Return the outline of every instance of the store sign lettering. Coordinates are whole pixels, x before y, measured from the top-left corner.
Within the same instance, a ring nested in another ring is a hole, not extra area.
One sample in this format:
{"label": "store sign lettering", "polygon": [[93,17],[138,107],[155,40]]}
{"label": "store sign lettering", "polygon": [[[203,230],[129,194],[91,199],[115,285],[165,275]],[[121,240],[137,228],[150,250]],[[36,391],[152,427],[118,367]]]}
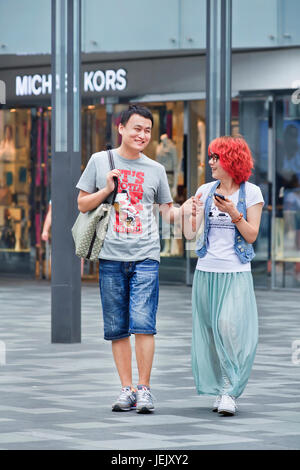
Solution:
{"label": "store sign lettering", "polygon": [[[84,72],[84,85],[83,83],[84,92],[100,92],[104,90],[107,91],[121,91],[126,89],[127,85],[127,71],[121,68],[117,70],[108,70],[104,71],[98,70],[96,71]],[[32,75],[16,76],[16,96],[40,95],[51,94],[52,90],[52,78],[51,74],[45,75],[36,74]],[[59,89],[59,81],[57,76],[56,84],[57,82],[56,88]]]}
{"label": "store sign lettering", "polygon": [[52,90],[52,78],[51,74],[46,75],[44,74],[42,75],[36,74],[32,76],[31,75],[19,76],[16,77],[16,96],[36,95],[37,96],[41,94],[47,94],[47,93],[51,94]]}
{"label": "store sign lettering", "polygon": [[116,91],[116,90],[121,91],[125,89],[127,85],[126,75],[126,71],[123,69],[118,69],[117,71],[111,70],[107,70],[104,72],[100,70],[93,72],[94,71],[84,73],[84,91],[87,92],[89,91],[94,92],[100,92],[104,90],[109,91],[109,90]]}

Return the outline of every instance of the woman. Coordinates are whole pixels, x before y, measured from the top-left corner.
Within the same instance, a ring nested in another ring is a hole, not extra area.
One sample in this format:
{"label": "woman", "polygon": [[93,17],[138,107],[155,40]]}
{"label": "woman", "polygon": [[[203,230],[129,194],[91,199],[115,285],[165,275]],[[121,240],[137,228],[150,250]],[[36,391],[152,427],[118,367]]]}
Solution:
{"label": "woman", "polygon": [[185,230],[186,238],[193,238],[204,216],[203,231],[197,241],[196,250],[198,261],[194,277],[192,298],[193,312],[192,367],[198,394],[217,395],[212,409],[223,415],[234,415],[236,410],[236,398],[241,395],[248,381],[255,355],[258,336],[257,310],[251,271],[251,261],[254,256],[253,244],[258,235],[262,209],[264,203],[260,187],[248,182],[253,166],[252,156],[248,146],[243,138],[226,136],[215,139],[210,143],[208,159],[214,181],[203,185],[199,188],[194,199],[194,211]]}

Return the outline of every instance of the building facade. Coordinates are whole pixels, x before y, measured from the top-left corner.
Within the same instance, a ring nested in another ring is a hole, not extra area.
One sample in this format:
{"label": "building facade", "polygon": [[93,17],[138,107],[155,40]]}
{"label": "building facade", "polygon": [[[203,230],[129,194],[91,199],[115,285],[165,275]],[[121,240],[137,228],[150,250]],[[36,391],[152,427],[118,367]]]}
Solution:
{"label": "building facade", "polygon": [[[143,103],[153,111],[154,121],[152,140],[146,152],[148,156],[165,164],[169,182],[175,202],[180,204],[207,180],[205,89],[205,1],[179,1],[151,2],[151,10],[147,2],[126,2],[116,1],[105,4],[105,11],[99,11],[99,2],[83,1],[82,72],[82,170],[93,152],[119,145],[117,126],[120,112],[131,103]],[[259,2],[233,1],[232,110],[232,134],[242,133],[250,145],[255,161],[252,181],[261,186],[265,200],[260,235],[255,245],[256,256],[252,264],[255,284],[264,287],[300,287],[300,112],[298,90],[300,80],[300,36],[294,22],[299,2],[267,0],[263,9]],[[41,229],[50,198],[51,162],[51,93],[52,87],[50,47],[46,40],[50,16],[50,0],[40,18],[39,29],[45,22],[39,51],[28,33],[28,43],[10,43],[8,33],[0,64],[0,79],[6,83],[6,103],[0,110],[0,275],[16,274],[43,277],[48,275],[47,263],[48,257],[47,247],[41,240]],[[191,283],[196,260],[192,246],[184,241],[175,226],[170,239],[161,234],[161,278],[166,281]],[[91,262],[84,267],[85,276],[95,276],[97,269]],[[252,36],[247,25],[251,21],[256,24]],[[143,20],[137,23],[137,13],[140,9]]]}

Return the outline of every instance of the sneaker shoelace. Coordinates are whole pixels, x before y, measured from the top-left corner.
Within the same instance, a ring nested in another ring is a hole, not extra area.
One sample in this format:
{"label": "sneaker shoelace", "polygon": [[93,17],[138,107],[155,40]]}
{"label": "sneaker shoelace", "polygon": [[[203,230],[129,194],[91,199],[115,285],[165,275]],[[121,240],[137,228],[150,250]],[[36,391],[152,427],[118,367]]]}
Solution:
{"label": "sneaker shoelace", "polygon": [[138,391],[143,393],[142,394],[141,398],[144,399],[153,401],[154,396],[151,394],[150,390],[145,387],[144,386],[143,388],[138,390]]}
{"label": "sneaker shoelace", "polygon": [[120,400],[125,399],[126,399],[130,396],[131,396],[133,392],[132,390],[125,387],[121,389],[121,392],[119,398]]}

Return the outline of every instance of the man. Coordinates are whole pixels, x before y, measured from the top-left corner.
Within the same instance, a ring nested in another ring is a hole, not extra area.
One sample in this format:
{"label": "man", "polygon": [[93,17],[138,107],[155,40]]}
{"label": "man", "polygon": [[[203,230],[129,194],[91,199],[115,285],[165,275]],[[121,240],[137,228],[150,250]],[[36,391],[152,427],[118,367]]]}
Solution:
{"label": "man", "polygon": [[[123,140],[119,148],[113,150],[115,169],[110,170],[107,152],[100,152],[93,154],[77,185],[80,190],[78,197],[78,207],[81,212],[90,211],[109,198],[114,188],[114,177],[118,177],[118,195],[111,216],[106,237],[99,258],[99,279],[104,325],[104,339],[112,341],[112,352],[122,385],[120,396],[112,407],[112,411],[125,411],[136,409],[138,413],[151,413],[154,409],[150,386],[150,377],[154,352],[154,336],[156,332],[156,314],[158,302],[158,276],[160,253],[160,245],[158,232],[153,211],[153,203],[158,204],[164,218],[170,223],[182,218],[182,209],[172,207],[172,199],[165,170],[161,164],[147,157],[142,153],[150,141],[153,122],[152,114],[147,108],[139,106],[130,106],[122,113],[119,130]],[[130,334],[135,334],[135,349],[139,378],[137,389],[133,387],[131,359],[132,355],[130,339]],[[188,210],[192,205],[185,205]]]}

